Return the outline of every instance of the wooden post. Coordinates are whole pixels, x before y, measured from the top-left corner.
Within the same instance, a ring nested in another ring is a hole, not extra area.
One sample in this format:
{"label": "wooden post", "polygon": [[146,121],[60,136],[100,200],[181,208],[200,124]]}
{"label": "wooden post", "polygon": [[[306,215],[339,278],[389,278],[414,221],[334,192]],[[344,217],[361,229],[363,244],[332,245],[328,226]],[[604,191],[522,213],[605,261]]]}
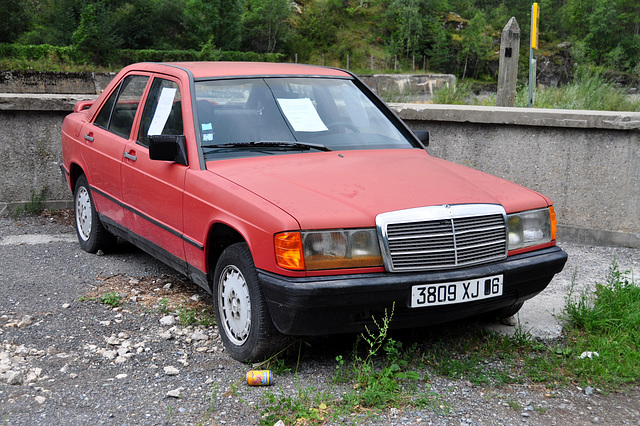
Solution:
{"label": "wooden post", "polygon": [[496,102],[496,106],[515,107],[516,87],[519,54],[520,42],[520,30],[515,17],[512,17],[502,31],[501,40],[499,66],[498,85]]}

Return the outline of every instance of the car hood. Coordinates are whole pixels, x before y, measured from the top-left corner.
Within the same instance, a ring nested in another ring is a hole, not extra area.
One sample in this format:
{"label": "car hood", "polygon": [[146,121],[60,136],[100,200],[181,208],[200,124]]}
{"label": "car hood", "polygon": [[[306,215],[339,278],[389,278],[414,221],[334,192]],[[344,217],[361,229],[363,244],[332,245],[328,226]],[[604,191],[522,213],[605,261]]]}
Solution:
{"label": "car hood", "polygon": [[483,203],[503,205],[507,213],[548,206],[550,201],[538,193],[485,173],[436,158],[419,149],[340,151],[296,154],[214,161],[208,162],[208,170],[240,186],[272,203],[295,218],[302,229],[321,229],[374,226],[376,215],[386,212],[433,205]]}

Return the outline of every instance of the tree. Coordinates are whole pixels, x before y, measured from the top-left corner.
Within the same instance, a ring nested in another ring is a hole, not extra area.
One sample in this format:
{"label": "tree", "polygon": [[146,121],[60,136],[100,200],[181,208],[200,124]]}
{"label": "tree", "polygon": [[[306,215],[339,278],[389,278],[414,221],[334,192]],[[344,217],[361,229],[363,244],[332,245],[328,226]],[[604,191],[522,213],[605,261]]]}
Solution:
{"label": "tree", "polygon": [[289,0],[248,0],[246,10],[243,16],[243,38],[245,41],[245,46],[255,51],[272,53],[281,45],[283,45],[290,27],[289,22],[291,15],[291,4]]}
{"label": "tree", "polygon": [[464,63],[464,68],[462,74],[463,80],[467,75],[467,71],[469,67],[473,67],[473,77],[477,76],[481,62],[486,61],[491,50],[492,40],[486,33],[486,20],[483,12],[477,12],[474,17],[470,20],[468,27],[464,30],[461,44],[462,48],[460,54],[460,63]]}
{"label": "tree", "polygon": [[200,48],[206,43],[214,46],[223,50],[235,50],[240,49],[242,29],[242,15],[244,7],[244,0],[187,0],[185,13],[187,25],[187,30],[194,35],[191,40],[198,43]]}
{"label": "tree", "polygon": [[394,0],[390,7],[389,12],[393,14],[395,30],[392,34],[392,42],[396,50],[400,51],[408,58],[417,52],[423,35],[423,5],[421,0]]}
{"label": "tree", "polygon": [[81,14],[79,26],[73,34],[72,39],[75,47],[85,59],[85,61],[100,64],[105,64],[111,52],[121,47],[123,40],[117,33],[115,24],[109,17],[111,10],[108,0],[101,0],[86,5]]}
{"label": "tree", "polygon": [[0,3],[0,15],[3,19],[3,23],[0,27],[0,42],[7,43],[11,43],[15,41],[19,35],[27,29],[27,14],[22,0],[3,0]]}

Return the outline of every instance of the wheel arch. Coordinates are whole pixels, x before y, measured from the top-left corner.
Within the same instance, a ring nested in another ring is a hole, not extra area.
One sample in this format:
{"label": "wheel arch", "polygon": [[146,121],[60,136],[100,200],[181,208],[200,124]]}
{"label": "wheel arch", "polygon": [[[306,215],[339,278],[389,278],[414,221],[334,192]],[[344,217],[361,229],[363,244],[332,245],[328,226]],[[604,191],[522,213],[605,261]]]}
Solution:
{"label": "wheel arch", "polygon": [[215,270],[218,260],[225,249],[233,244],[243,242],[248,243],[247,239],[238,231],[234,228],[226,224],[218,222],[212,225],[209,231],[206,244],[207,250],[208,278],[210,289],[213,292],[213,282]]}
{"label": "wheel arch", "polygon": [[72,193],[76,192],[75,191],[76,184],[79,177],[86,174],[82,168],[81,166],[76,163],[72,163],[70,164],[69,173],[69,182],[70,188]]}

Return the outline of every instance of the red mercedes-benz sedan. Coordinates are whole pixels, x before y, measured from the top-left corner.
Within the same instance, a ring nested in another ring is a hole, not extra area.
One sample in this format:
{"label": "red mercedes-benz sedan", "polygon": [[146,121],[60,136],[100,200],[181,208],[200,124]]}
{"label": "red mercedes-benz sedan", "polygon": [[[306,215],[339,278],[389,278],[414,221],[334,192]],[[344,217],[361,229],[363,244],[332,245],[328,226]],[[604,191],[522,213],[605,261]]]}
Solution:
{"label": "red mercedes-benz sedan", "polygon": [[213,294],[218,325],[227,352],[239,361],[260,361],[282,347],[288,336],[359,332],[393,307],[392,327],[417,327],[490,312],[501,318],[515,314],[525,301],[539,293],[564,266],[568,255],[556,246],[556,221],[552,202],[543,195],[498,178],[430,156],[426,150],[428,131],[413,132],[353,74],[343,70],[294,64],[195,62],[191,63],[139,63],[124,68],[96,101],[80,101],[64,122],[62,132],[63,172],[74,195],[76,229],[81,247],[88,252],[106,251],[120,236],[181,272]]}

